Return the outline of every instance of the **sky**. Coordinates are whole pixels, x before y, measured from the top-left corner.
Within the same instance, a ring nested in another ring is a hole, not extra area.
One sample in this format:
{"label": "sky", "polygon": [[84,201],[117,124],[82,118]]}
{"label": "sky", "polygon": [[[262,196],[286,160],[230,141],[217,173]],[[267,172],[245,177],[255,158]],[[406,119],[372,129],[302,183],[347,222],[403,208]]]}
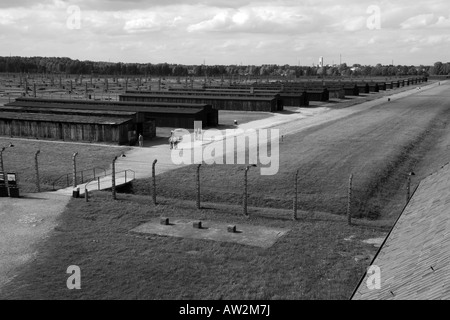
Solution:
{"label": "sky", "polygon": [[450,0],[424,0],[420,1],[402,0],[391,1],[341,0],[337,1],[321,0],[274,0],[270,1],[228,0],[157,0],[96,0],[48,0],[44,1],[26,0],[0,0],[0,56],[29,56],[68,57],[81,60],[148,63],[171,63],[195,65],[235,64],[250,65],[274,64],[283,65],[317,65],[322,55],[326,64],[345,62],[349,65],[360,64],[431,65],[437,61],[450,62]]}

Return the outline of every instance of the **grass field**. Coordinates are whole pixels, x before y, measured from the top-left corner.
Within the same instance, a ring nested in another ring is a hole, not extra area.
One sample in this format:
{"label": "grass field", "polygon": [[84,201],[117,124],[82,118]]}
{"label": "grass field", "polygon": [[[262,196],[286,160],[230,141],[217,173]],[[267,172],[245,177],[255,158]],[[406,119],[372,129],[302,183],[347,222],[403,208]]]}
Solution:
{"label": "grass field", "polygon": [[[450,140],[448,100],[450,94],[441,89],[385,104],[285,136],[280,149],[280,172],[274,176],[260,176],[257,167],[249,170],[249,221],[241,215],[242,187],[244,174],[243,165],[225,165],[201,166],[202,211],[195,209],[195,165],[157,175],[158,206],[151,205],[151,181],[147,179],[134,181],[130,191],[134,194],[118,194],[118,201],[112,201],[109,192],[94,192],[88,204],[83,199],[72,199],[59,220],[59,224],[46,240],[38,245],[38,256],[20,269],[17,277],[0,290],[0,299],[284,299],[348,299],[378,249],[362,240],[384,237],[404,204],[406,175],[411,170],[417,172],[413,184],[448,161],[448,145]],[[131,234],[130,230],[160,215],[164,216],[291,229],[289,233],[268,249],[212,241]],[[23,182],[34,188],[33,156],[36,148],[41,148],[42,177],[48,177],[55,171],[71,170],[71,154],[78,151],[79,168],[108,165],[113,157],[123,152],[123,148],[115,148],[16,140],[15,147],[4,151],[5,167],[23,171]],[[354,216],[373,219],[354,219],[354,226],[348,226],[346,218],[342,214],[346,212],[348,176],[354,173]],[[82,274],[82,290],[66,290],[67,268],[70,264],[80,266]],[[300,219],[292,222],[293,176],[299,170],[299,191]],[[9,144],[9,139],[0,139],[0,146]],[[84,154],[100,154],[90,158]]]}
{"label": "grass field", "polygon": [[[304,130],[297,134],[286,136],[280,147],[280,171],[274,176],[260,176],[257,169],[250,169],[249,174],[249,204],[262,207],[291,208],[294,193],[293,182],[295,171],[299,169],[299,204],[301,209],[309,211],[321,211],[339,214],[345,213],[347,206],[347,188],[350,173],[354,174],[354,215],[371,218],[388,217],[394,219],[403,207],[404,202],[407,173],[416,170],[422,158],[428,153],[448,127],[450,112],[443,97],[449,97],[449,93],[442,91],[439,96],[425,95],[417,95],[377,106],[342,119]],[[204,165],[201,170],[202,200],[210,202],[218,202],[238,204],[242,201],[244,165]],[[158,194],[167,197],[174,197],[184,199],[195,199],[195,166],[189,166],[157,176]],[[133,189],[136,194],[149,194],[150,180],[143,180],[134,182]],[[446,154],[441,152],[439,161],[443,164],[448,162]],[[431,174],[424,169],[423,174]]]}
{"label": "grass field", "polygon": [[[11,139],[0,137],[0,146],[7,146],[11,143],[15,146],[12,148],[7,148],[3,153],[3,159],[5,171],[17,173],[21,192],[36,192],[35,182],[36,180],[34,156],[37,150],[41,150],[38,157],[39,165],[39,171],[41,187],[41,191],[48,191],[52,190],[52,183],[58,178],[65,174],[69,174],[69,183],[72,183],[72,156],[75,152],[79,152],[76,159],[77,167],[77,171],[87,170],[84,174],[84,180],[93,178],[93,168],[101,168],[108,169],[115,155],[119,155],[130,148],[123,147],[112,147],[95,145],[72,143],[63,143],[39,140]],[[65,177],[57,181],[57,187],[66,187],[66,181]],[[102,173],[102,170],[96,170],[96,174]],[[81,174],[76,175],[81,182]]]}
{"label": "grass field", "polygon": [[[237,207],[207,204],[208,209],[197,211],[193,202],[160,199],[160,205],[153,206],[149,197],[126,195],[121,194],[118,201],[112,201],[108,193],[96,192],[88,204],[81,199],[73,199],[61,217],[59,225],[45,242],[40,244],[38,258],[24,267],[18,276],[0,292],[0,299],[348,299],[377,249],[372,245],[366,244],[361,241],[385,235],[385,230],[373,227],[349,227],[344,219],[334,216],[302,216],[300,221],[254,217],[249,221],[239,215]],[[291,229],[289,233],[268,249],[204,240],[131,234],[128,230],[161,215],[211,220],[237,224],[241,223]],[[81,290],[67,290],[66,283],[67,277],[66,270],[71,264],[81,267]],[[258,211],[260,215],[271,215],[273,210],[258,208],[251,211]]]}

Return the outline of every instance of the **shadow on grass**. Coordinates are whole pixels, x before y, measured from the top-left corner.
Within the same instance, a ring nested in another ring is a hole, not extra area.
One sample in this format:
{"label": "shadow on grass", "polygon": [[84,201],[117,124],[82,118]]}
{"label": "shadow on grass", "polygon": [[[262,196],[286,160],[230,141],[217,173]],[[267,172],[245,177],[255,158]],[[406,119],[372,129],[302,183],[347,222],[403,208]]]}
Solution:
{"label": "shadow on grass", "polygon": [[28,194],[26,195],[21,195],[20,198],[22,200],[36,200],[47,201],[48,199],[43,198],[39,197],[29,196]]}
{"label": "shadow on grass", "polygon": [[[299,114],[299,112],[297,112],[289,110],[284,109],[283,111],[279,111],[275,113],[282,114],[288,114],[286,115],[293,114]],[[297,108],[295,109],[302,108],[307,108],[308,106],[297,107],[289,106],[289,108]]]}
{"label": "shadow on grass", "polygon": [[[223,130],[230,129],[237,129],[237,125],[230,125],[220,124],[216,127],[210,128],[213,129]],[[210,129],[209,126],[208,128],[204,128],[206,129]]]}

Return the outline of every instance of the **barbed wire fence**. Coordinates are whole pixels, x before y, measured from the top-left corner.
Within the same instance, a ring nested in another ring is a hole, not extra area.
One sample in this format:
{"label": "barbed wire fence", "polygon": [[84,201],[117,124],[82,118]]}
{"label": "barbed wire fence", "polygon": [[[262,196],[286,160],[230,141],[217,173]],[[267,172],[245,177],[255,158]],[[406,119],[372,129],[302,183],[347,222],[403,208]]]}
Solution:
{"label": "barbed wire fence", "polygon": [[[221,167],[217,172],[208,165],[190,165],[183,168],[179,175],[175,173],[167,175],[165,172],[173,170],[175,166],[161,163],[155,163],[155,176],[135,183],[138,187],[133,191],[139,194],[148,195],[154,198],[160,197],[194,201],[198,209],[202,208],[202,202],[215,202],[233,205],[241,205],[243,214],[247,211],[249,206],[257,206],[261,203],[276,203],[266,207],[291,211],[288,218],[295,220],[305,217],[305,212],[311,212],[310,208],[306,205],[310,196],[307,190],[302,190],[299,186],[299,178],[298,171],[291,173],[290,178],[284,182],[284,190],[289,190],[283,195],[266,195],[261,192],[258,185],[258,174],[252,171],[251,166],[243,165],[214,165]],[[355,172],[349,175],[348,182],[335,190],[334,201],[339,202],[334,205],[341,207],[340,213],[347,215],[349,226],[356,219],[366,218],[372,220],[379,219],[386,207],[400,209],[408,202],[412,194],[411,175],[405,175],[404,182],[400,181],[399,186],[390,187],[377,186],[378,190],[368,186],[365,180]],[[135,163],[144,163],[139,161],[128,160],[124,162]],[[321,195],[319,191],[315,196],[319,202]],[[152,166],[149,161],[148,165],[150,171]],[[152,203],[158,203],[155,199]],[[244,201],[247,196],[248,202]]]}
{"label": "barbed wire fence", "polygon": [[[311,216],[314,211],[336,213],[347,215],[348,223],[352,224],[355,219],[367,219],[376,220],[389,210],[399,213],[410,198],[414,188],[417,183],[411,173],[399,176],[397,183],[392,186],[380,184],[368,184],[365,177],[357,172],[349,174],[349,179],[331,191],[317,189],[310,191],[307,185],[299,183],[302,177],[298,170],[285,174],[285,179],[279,179],[274,182],[279,189],[272,194],[268,192],[272,179],[267,177],[265,181],[259,176],[258,169],[248,165],[197,165],[181,166],[179,171],[175,165],[155,162],[153,172],[152,162],[157,159],[143,161],[121,158],[121,167],[127,169],[132,169],[135,165],[148,167],[148,178],[133,181],[131,188],[131,193],[148,196],[152,199],[151,203],[158,204],[157,197],[178,199],[191,201],[196,204],[197,209],[201,210],[204,203],[221,203],[242,207],[242,213],[252,215],[254,210],[249,210],[249,206],[285,210],[284,217],[294,220],[301,219]],[[49,170],[38,170],[45,169],[46,162],[42,161],[36,168],[36,176],[44,186],[52,185],[52,190],[70,187],[73,183],[74,175],[70,172],[60,176],[48,175]],[[81,184],[106,176],[111,175],[111,168],[101,167],[87,168],[81,167],[76,170],[76,179]],[[336,207],[335,212],[327,209],[332,207]],[[117,174],[123,170],[117,170]]]}

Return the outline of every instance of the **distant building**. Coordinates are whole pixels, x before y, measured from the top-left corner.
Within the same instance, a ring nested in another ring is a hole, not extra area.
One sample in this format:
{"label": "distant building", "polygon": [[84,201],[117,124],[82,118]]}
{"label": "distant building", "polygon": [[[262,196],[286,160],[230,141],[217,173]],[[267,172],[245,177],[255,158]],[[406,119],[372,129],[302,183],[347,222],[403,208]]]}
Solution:
{"label": "distant building", "polygon": [[324,59],[322,55],[319,59],[319,66],[320,68],[324,67]]}

